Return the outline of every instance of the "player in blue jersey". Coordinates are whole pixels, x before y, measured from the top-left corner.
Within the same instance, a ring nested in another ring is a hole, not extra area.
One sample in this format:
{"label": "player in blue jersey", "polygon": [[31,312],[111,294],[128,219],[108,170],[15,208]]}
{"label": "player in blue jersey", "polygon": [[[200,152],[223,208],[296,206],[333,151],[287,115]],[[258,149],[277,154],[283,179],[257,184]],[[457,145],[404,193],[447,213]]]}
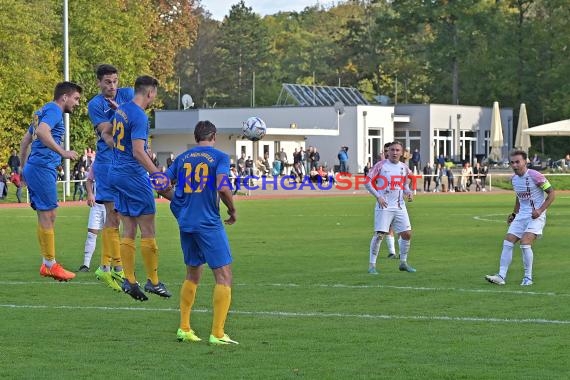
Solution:
{"label": "player in blue jersey", "polygon": [[[75,160],[79,157],[75,151],[68,151],[60,146],[65,132],[63,113],[72,113],[74,109],[79,103],[82,91],[80,86],[72,82],[62,82],[57,84],[55,88],[53,101],[46,104],[34,114],[33,122],[21,141],[20,160],[23,166],[23,180],[27,183],[31,201],[31,207],[37,212],[38,220],[37,234],[43,261],[40,270],[40,276],[51,277],[59,281],[67,281],[74,278],[75,274],[64,269],[55,259],[55,237],[54,230],[57,204],[57,167],[61,162],[61,158]],[[31,150],[28,157],[28,149],[31,144]]]}
{"label": "player in blue jersey", "polygon": [[119,105],[131,101],[134,96],[133,88],[118,88],[118,71],[113,65],[103,64],[96,68],[97,84],[101,92],[88,102],[88,114],[98,136],[97,147],[97,169],[95,173],[95,180],[97,184],[96,203],[105,205],[106,217],[102,233],[102,246],[101,263],[95,274],[98,279],[102,281],[113,290],[121,291],[121,286],[124,275],[120,254],[119,217],[114,209],[114,193],[108,178],[113,156],[113,141],[111,121]]}
{"label": "player in blue jersey", "polygon": [[118,212],[123,226],[123,234],[120,244],[120,251],[123,262],[125,279],[122,285],[122,290],[136,300],[144,301],[148,299],[140,289],[135,277],[135,236],[139,227],[141,235],[141,251],[147,274],[147,281],[144,287],[144,291],[156,294],[162,297],[172,296],[158,278],[158,249],[155,238],[155,205],[154,194],[148,173],[154,174],[159,172],[148,153],[149,123],[145,110],[155,99],[157,92],[158,82],[155,78],[148,76],[141,76],[135,80],[135,95],[133,100],[120,106],[116,111],[113,121],[113,137],[114,141],[113,162],[109,177],[113,189],[116,193],[115,202],[115,208]]}
{"label": "player in blue jersey", "polygon": [[232,192],[228,175],[230,168],[229,155],[213,147],[216,141],[216,127],[210,121],[199,121],[195,128],[194,137],[198,145],[177,157],[166,173],[170,180],[177,180],[175,190],[164,193],[165,197],[171,200],[171,209],[179,224],[181,245],[187,270],[187,274],[180,293],[180,326],[177,332],[177,340],[182,341],[197,341],[201,340],[190,327],[190,314],[205,262],[212,269],[215,279],[213,302],[213,319],[211,333],[208,341],[212,344],[239,344],[224,333],[224,327],[231,301],[232,272],[231,268],[232,258],[228,239],[220,216],[219,199],[226,205],[229,216],[224,223],[233,225],[236,221],[236,210],[233,203]]}

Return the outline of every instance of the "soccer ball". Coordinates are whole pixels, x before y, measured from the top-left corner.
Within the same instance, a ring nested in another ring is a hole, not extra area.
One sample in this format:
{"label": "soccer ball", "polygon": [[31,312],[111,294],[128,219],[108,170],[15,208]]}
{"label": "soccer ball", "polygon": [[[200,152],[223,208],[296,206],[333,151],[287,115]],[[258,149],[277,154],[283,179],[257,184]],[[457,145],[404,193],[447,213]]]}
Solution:
{"label": "soccer ball", "polygon": [[265,136],[267,128],[265,122],[261,118],[257,117],[250,117],[243,123],[242,130],[243,136],[252,141],[256,141],[261,140]]}

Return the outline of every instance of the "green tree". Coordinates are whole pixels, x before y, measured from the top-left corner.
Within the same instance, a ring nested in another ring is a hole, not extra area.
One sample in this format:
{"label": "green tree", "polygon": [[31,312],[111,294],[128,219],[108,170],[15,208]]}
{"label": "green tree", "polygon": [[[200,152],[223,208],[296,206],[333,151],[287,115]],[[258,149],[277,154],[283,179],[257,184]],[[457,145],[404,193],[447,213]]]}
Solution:
{"label": "green tree", "polygon": [[215,47],[216,51],[218,74],[212,83],[216,92],[216,96],[209,96],[207,100],[210,104],[216,102],[220,105],[229,106],[250,106],[253,102],[252,95],[253,77],[255,72],[258,79],[263,82],[268,73],[266,70],[269,59],[269,41],[267,31],[259,16],[252,11],[251,7],[246,7],[243,0],[231,7],[229,14],[220,25],[219,40]]}
{"label": "green tree", "polygon": [[[31,120],[33,112],[44,103],[52,99],[55,84],[62,79],[57,70],[60,62],[61,49],[53,46],[52,42],[56,37],[57,31],[61,24],[52,1],[48,0],[29,1],[15,0],[3,0],[0,4],[0,47],[1,52],[0,59],[0,165],[6,162],[12,149],[19,150],[19,144]],[[43,20],[39,25],[38,20]]]}

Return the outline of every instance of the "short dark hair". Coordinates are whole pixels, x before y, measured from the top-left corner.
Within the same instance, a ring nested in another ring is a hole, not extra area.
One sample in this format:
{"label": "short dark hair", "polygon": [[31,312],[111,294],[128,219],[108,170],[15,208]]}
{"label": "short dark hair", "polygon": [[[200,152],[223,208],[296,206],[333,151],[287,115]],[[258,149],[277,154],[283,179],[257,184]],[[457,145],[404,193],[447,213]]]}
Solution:
{"label": "short dark hair", "polygon": [[393,142],[388,142],[384,144],[384,149],[388,149],[392,143]]}
{"label": "short dark hair", "polygon": [[97,67],[96,72],[96,76],[98,80],[101,80],[105,75],[118,74],[118,72],[117,68],[112,65],[108,64],[102,64]]}
{"label": "short dark hair", "polygon": [[216,127],[211,121],[205,120],[207,121],[199,121],[196,125],[194,131],[195,142],[207,141],[211,141],[214,135],[217,131]]}
{"label": "short dark hair", "polygon": [[400,145],[403,149],[404,147],[404,146],[402,142],[396,140],[392,142],[391,142],[389,146],[392,147],[390,146],[396,145]]}
{"label": "short dark hair", "polygon": [[159,84],[157,79],[153,77],[146,75],[142,75],[144,76],[139,76],[135,81],[134,90],[135,88],[135,93],[147,93],[150,88],[152,87],[156,88]]}
{"label": "short dark hair", "polygon": [[526,152],[522,150],[515,150],[510,153],[510,156],[521,155],[525,161],[526,159],[527,161],[527,157],[528,157]]}
{"label": "short dark hair", "polygon": [[65,81],[57,84],[54,90],[54,98],[52,99],[56,100],[60,99],[63,95],[70,95],[76,92],[80,94],[82,93],[82,87],[75,83],[73,82]]}

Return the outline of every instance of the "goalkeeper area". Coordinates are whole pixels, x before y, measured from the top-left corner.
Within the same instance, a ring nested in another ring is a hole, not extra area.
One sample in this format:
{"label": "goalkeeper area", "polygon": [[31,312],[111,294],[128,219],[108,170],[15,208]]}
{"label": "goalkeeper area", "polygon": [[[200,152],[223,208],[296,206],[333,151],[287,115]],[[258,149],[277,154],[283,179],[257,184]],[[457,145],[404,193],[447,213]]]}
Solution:
{"label": "goalkeeper area", "polygon": [[[368,275],[369,246],[372,235],[374,200],[370,195],[293,197],[277,199],[236,199],[238,222],[227,229],[234,259],[232,301],[225,331],[241,345],[220,348],[206,343],[180,343],[175,339],[179,321],[179,293],[186,271],[180,250],[178,229],[167,203],[157,203],[157,241],[159,248],[160,278],[174,294],[169,300],[152,296],[148,302],[138,304],[127,295],[111,291],[96,280],[94,272],[100,260],[101,237],[88,273],[79,273],[70,283],[61,283],[38,276],[41,262],[36,234],[37,215],[29,208],[0,208],[0,258],[3,270],[0,279],[0,335],[2,339],[1,378],[152,378],[209,378],[288,379],[379,378],[402,379],[418,378],[465,379],[498,377],[505,379],[538,378],[558,379],[567,377],[568,338],[570,334],[570,258],[567,241],[570,197],[561,191],[549,210],[543,237],[534,243],[534,286],[520,287],[523,274],[520,251],[516,245],[506,286],[490,285],[483,276],[496,273],[508,216],[514,205],[514,193],[495,193],[433,194],[419,195],[408,206],[413,232],[408,262],[417,269],[417,274],[398,271],[398,260],[389,260],[383,243],[378,260],[379,276]],[[87,206],[59,207],[56,225],[56,249],[58,261],[71,270],[81,266],[89,211]],[[213,275],[205,268],[192,313],[192,327],[201,338],[208,338],[211,326]],[[143,261],[137,246],[137,271],[140,282],[144,279]]]}

